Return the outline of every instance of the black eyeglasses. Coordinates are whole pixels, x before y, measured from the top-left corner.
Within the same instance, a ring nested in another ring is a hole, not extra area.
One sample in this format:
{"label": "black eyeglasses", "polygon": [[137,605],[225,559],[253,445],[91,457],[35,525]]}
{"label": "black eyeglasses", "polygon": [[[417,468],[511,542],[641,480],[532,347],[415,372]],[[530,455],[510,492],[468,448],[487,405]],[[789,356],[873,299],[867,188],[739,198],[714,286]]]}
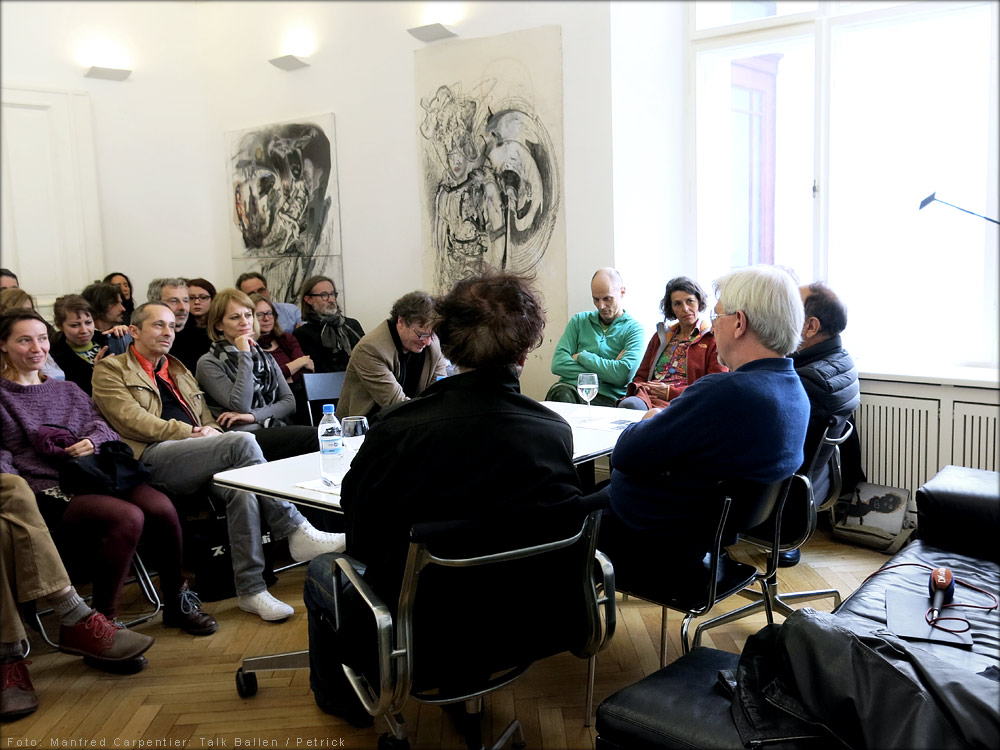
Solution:
{"label": "black eyeglasses", "polygon": [[323,292],[319,293],[312,293],[304,295],[307,297],[319,297],[325,301],[332,298],[336,299],[338,296],[338,292]]}
{"label": "black eyeglasses", "polygon": [[257,319],[262,320],[266,318],[270,318],[274,317],[274,311],[261,311],[255,313]]}
{"label": "black eyeglasses", "polygon": [[193,295],[189,297],[190,301],[194,301],[203,302],[211,300],[212,298],[211,296],[206,294],[207,295]]}
{"label": "black eyeglasses", "polygon": [[433,332],[427,333],[422,333],[415,328],[411,324],[407,327],[417,336],[419,340],[424,341],[430,340],[434,336]]}

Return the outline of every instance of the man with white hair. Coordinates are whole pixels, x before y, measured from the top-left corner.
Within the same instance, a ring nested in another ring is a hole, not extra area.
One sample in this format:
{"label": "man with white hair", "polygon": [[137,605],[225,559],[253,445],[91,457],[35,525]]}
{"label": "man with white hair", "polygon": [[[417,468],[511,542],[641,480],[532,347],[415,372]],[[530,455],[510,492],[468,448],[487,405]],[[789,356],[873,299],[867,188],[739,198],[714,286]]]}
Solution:
{"label": "man with white hair", "polygon": [[809,402],[789,355],[798,348],[804,319],[803,306],[796,283],[786,272],[767,265],[734,270],[714,283],[718,301],[712,314],[719,359],[731,372],[708,374],[691,385],[664,410],[655,408],[623,432],[611,456],[610,508],[602,524],[599,548],[625,570],[663,556],[664,543],[669,544],[671,562],[703,558],[717,518],[705,516],[705,499],[722,479],[770,483],[792,475],[802,463],[804,442],[810,411]]}

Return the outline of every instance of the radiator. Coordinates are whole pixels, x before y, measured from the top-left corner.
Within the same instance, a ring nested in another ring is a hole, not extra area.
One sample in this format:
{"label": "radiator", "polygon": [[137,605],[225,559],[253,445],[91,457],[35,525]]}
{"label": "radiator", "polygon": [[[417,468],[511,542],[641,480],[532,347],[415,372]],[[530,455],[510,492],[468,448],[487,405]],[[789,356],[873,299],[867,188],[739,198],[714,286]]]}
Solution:
{"label": "radiator", "polygon": [[934,400],[871,394],[864,394],[855,416],[861,447],[862,464],[868,482],[906,489],[912,493],[936,473],[940,465],[938,451],[938,418],[939,402]]}
{"label": "radiator", "polygon": [[954,407],[951,463],[967,467],[994,471],[998,471],[998,435],[1000,435],[1000,419],[997,408],[991,405],[973,403],[955,402]]}

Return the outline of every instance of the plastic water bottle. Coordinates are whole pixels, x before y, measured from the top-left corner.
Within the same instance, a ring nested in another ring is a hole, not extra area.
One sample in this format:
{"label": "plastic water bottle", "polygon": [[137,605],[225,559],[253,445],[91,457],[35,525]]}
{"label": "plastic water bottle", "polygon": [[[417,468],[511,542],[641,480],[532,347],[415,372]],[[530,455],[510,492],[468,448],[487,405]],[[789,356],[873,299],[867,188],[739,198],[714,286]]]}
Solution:
{"label": "plastic water bottle", "polygon": [[334,413],[334,406],[330,404],[323,404],[323,416],[318,425],[318,439],[320,451],[320,472],[325,484],[340,484],[340,465],[343,454],[343,442],[341,426]]}

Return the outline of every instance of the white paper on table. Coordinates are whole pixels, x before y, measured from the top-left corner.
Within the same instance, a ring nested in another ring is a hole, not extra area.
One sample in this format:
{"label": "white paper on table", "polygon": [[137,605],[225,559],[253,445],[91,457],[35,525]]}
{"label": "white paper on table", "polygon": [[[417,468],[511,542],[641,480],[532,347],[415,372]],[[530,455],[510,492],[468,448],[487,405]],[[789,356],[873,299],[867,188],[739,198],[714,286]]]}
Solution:
{"label": "white paper on table", "polygon": [[338,496],[340,495],[340,485],[328,485],[321,479],[316,479],[297,483],[293,486],[313,491],[321,492]]}

